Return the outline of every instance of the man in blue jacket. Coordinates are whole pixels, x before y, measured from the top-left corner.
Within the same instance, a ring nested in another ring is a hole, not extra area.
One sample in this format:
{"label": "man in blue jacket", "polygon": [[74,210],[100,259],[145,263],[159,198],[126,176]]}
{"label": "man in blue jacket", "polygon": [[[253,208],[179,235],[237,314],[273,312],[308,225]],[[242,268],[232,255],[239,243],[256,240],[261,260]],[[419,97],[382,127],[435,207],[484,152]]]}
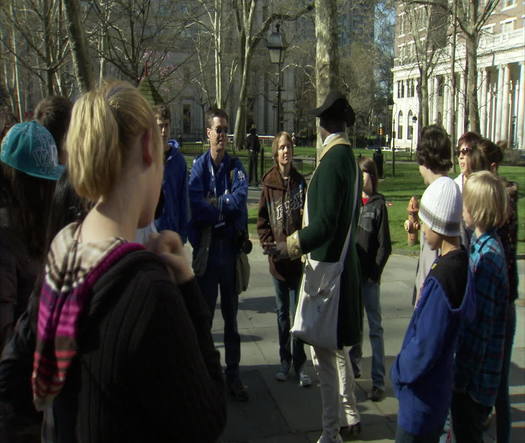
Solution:
{"label": "man in blue jacket", "polygon": [[171,116],[168,107],[164,105],[159,105],[154,108],[157,124],[160,130],[164,148],[165,162],[165,166],[162,190],[156,212],[155,217],[155,228],[159,231],[170,229],[178,233],[184,243],[187,241],[189,217],[189,209],[187,175],[187,166],[183,155],[179,149],[179,143],[174,139],[169,140],[169,132]]}
{"label": "man in blue jacket", "polygon": [[237,158],[229,156],[226,152],[228,140],[228,115],[223,109],[211,109],[207,114],[207,134],[210,144],[210,149],[195,160],[190,174],[189,187],[191,218],[189,229],[189,239],[193,247],[193,267],[199,281],[199,285],[212,313],[214,312],[219,288],[221,293],[221,309],[224,322],[224,336],[227,386],[234,399],[244,401],[248,400],[248,393],[239,376],[240,348],[240,337],[237,326],[238,294],[235,287],[236,259],[247,228],[247,197],[248,185],[244,168]]}

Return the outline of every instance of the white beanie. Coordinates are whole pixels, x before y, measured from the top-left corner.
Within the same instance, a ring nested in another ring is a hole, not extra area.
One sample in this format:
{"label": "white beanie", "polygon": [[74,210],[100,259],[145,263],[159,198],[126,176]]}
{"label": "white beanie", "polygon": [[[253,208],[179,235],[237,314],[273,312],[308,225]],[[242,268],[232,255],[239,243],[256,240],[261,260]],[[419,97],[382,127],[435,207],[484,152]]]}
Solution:
{"label": "white beanie", "polygon": [[429,228],[439,234],[451,237],[460,235],[460,226],[462,215],[462,197],[458,186],[450,177],[440,177],[428,186],[423,195],[420,204],[419,217]]}

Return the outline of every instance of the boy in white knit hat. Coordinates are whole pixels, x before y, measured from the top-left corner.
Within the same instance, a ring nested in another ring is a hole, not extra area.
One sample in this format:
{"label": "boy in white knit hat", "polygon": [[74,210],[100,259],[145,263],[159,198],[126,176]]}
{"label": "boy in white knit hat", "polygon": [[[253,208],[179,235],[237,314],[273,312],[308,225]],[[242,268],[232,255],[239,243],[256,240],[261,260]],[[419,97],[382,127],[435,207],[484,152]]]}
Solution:
{"label": "boy in white knit hat", "polygon": [[446,419],[452,396],[453,376],[453,360],[459,328],[464,320],[470,320],[474,314],[474,295],[468,263],[468,254],[460,245],[460,225],[462,213],[462,200],[458,186],[449,177],[440,177],[429,185],[422,197],[419,214],[428,247],[440,252],[424,282],[418,302],[407,330],[401,350],[391,370],[391,377],[399,404],[396,442],[438,442]]}

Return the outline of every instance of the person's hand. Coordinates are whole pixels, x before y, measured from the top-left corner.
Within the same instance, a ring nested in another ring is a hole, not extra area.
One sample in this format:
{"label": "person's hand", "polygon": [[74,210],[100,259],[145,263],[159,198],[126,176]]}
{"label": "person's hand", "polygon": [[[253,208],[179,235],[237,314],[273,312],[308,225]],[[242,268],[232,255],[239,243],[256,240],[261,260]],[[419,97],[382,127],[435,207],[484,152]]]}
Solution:
{"label": "person's hand", "polygon": [[176,284],[183,284],[195,277],[192,269],[185,257],[183,244],[179,236],[176,232],[168,230],[164,230],[159,233],[152,233],[146,245],[146,249],[160,256],[166,264],[172,278]]}
{"label": "person's hand", "polygon": [[280,260],[284,259],[289,258],[286,242],[285,241],[279,242],[262,242],[263,254],[273,256],[276,260]]}

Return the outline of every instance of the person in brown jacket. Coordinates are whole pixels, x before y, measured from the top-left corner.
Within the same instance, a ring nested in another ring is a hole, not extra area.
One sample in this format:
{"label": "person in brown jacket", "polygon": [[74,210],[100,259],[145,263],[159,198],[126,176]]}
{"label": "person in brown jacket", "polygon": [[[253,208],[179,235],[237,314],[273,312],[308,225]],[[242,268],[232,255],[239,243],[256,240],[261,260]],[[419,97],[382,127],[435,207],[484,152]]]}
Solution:
{"label": "person in brown jacket", "polygon": [[[286,132],[279,132],[274,138],[272,149],[275,164],[264,176],[262,180],[262,190],[260,198],[257,226],[260,242],[264,249],[268,244],[285,241],[286,237],[301,228],[303,209],[305,199],[306,185],[305,178],[292,166],[293,156],[293,145],[291,135]],[[309,375],[304,371],[304,364],[306,360],[304,345],[301,341],[290,336],[290,315],[294,318],[302,272],[302,264],[300,259],[291,260],[287,259],[278,260],[269,254],[268,259],[276,294],[276,302],[279,339],[279,347],[281,366],[275,376],[278,381],[285,381],[288,377],[292,363],[300,386],[305,387],[312,385]]]}

